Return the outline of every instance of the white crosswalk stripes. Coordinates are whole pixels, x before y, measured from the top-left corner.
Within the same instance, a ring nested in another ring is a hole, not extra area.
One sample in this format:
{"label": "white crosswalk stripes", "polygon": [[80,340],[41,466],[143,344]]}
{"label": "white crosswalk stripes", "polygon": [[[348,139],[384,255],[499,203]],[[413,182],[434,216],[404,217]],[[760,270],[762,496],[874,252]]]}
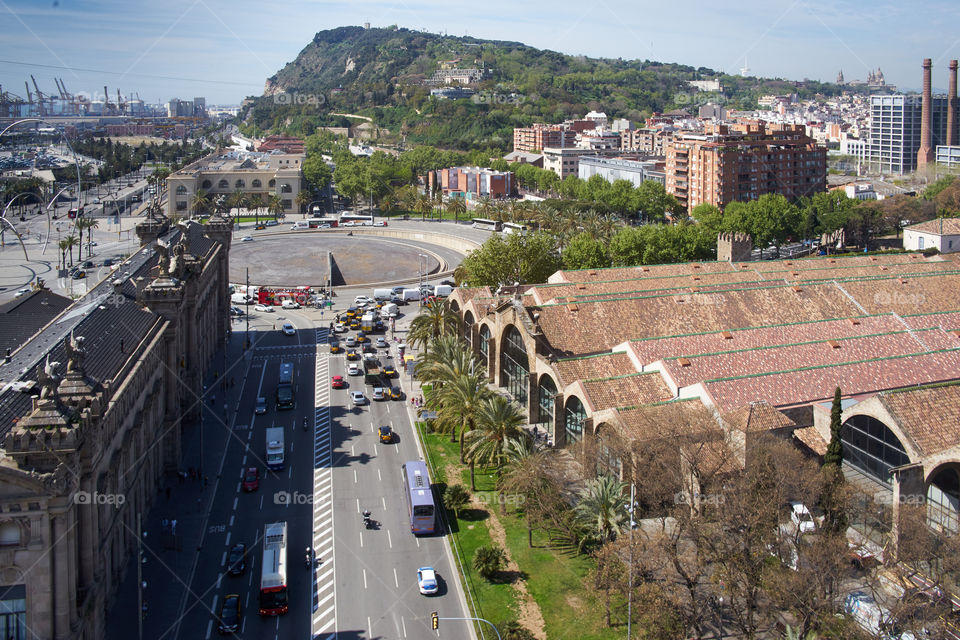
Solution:
{"label": "white crosswalk stripes", "polygon": [[313,546],[320,561],[315,570],[313,585],[312,604],[311,637],[316,640],[335,637],[336,631],[336,592],[335,588],[332,465],[332,452],[329,374],[329,360],[325,351],[329,330],[317,328],[316,333],[316,343],[314,350],[316,356],[315,391],[313,493]]}

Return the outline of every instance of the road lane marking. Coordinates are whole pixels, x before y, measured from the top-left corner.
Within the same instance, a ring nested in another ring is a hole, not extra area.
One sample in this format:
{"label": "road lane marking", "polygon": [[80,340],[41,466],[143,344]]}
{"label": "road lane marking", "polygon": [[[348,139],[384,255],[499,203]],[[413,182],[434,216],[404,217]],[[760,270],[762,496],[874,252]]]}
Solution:
{"label": "road lane marking", "polygon": [[357,470],[355,469],[353,470],[354,480],[355,484],[358,483],[358,477]]}
{"label": "road lane marking", "polygon": [[213,621],[211,619],[208,623],[205,636],[205,640],[209,640],[211,634]]}
{"label": "road lane marking", "polygon": [[231,514],[230,520],[228,526],[232,527],[234,523],[235,515]]}
{"label": "road lane marking", "polygon": [[227,552],[228,551],[224,550],[221,561],[221,566],[225,566],[227,556]]}
{"label": "road lane marking", "polygon": [[233,510],[235,510],[237,509],[238,501],[238,497],[235,497],[233,505]]}
{"label": "road lane marking", "polygon": [[401,617],[401,621],[403,636],[405,639],[407,636],[407,632],[405,626],[405,619],[402,615]]}
{"label": "road lane marking", "polygon": [[397,571],[395,567],[394,566],[393,570],[395,581],[395,587],[398,588],[399,588],[398,577]]}
{"label": "road lane marking", "polygon": [[231,536],[232,532],[230,532],[228,531],[227,533],[225,545],[228,547],[229,547]]}
{"label": "road lane marking", "polygon": [[388,536],[388,547],[392,549],[392,540],[390,531],[389,528],[387,532]]}
{"label": "road lane marking", "polygon": [[369,638],[373,638],[371,618],[368,615],[367,619],[368,625],[368,636]]}
{"label": "road lane marking", "polygon": [[377,471],[378,477],[378,481],[382,482],[382,478],[381,471],[378,467]]}

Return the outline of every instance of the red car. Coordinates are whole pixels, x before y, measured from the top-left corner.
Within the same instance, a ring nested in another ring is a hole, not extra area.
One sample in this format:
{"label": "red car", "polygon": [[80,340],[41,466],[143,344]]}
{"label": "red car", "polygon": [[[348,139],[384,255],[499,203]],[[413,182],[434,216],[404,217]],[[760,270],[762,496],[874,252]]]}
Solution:
{"label": "red car", "polygon": [[257,490],[259,486],[259,472],[257,468],[251,467],[246,470],[243,480],[243,487],[244,491],[251,492]]}
{"label": "red car", "polygon": [[336,375],[332,377],[331,385],[333,389],[341,389],[346,387],[346,384],[342,376]]}

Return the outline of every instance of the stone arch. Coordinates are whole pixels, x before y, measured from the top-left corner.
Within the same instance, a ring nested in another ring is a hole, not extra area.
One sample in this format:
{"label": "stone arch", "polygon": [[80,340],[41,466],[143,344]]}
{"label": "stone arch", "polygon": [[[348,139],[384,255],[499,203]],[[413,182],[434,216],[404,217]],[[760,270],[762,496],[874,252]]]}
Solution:
{"label": "stone arch", "polygon": [[450,300],[449,303],[449,307],[451,311],[455,313],[459,313],[460,309],[460,307],[459,303],[455,300]]}
{"label": "stone arch", "polygon": [[469,345],[472,352],[476,353],[474,342],[474,325],[475,323],[473,315],[469,310],[463,314],[461,323],[462,337]]}
{"label": "stone arch", "polygon": [[210,189],[212,186],[212,181],[208,179],[204,179],[201,185],[201,188],[206,189]]}
{"label": "stone arch", "polygon": [[225,179],[221,179],[218,183],[218,188],[222,189],[226,189],[229,188],[229,182]]}
{"label": "stone arch", "polygon": [[557,413],[557,409],[555,405],[558,390],[556,382],[551,374],[540,374],[537,380],[537,404],[538,410],[537,423],[544,426],[548,433],[553,433],[553,428],[556,422]]}
{"label": "stone arch", "polygon": [[188,191],[186,186],[181,184],[177,186],[176,190],[176,194],[179,195],[185,195]]}
{"label": "stone arch", "polygon": [[251,184],[253,189],[254,188],[262,188],[262,181],[259,179],[254,179]]}
{"label": "stone arch", "polygon": [[527,407],[529,396],[530,361],[522,333],[514,324],[508,324],[501,333],[499,366],[501,386],[506,388],[515,401],[522,407]]}
{"label": "stone arch", "polygon": [[14,520],[7,520],[0,523],[0,547],[21,546],[24,544],[24,533],[19,523]]}
{"label": "stone arch", "polygon": [[285,183],[280,185],[280,193],[292,193],[292,186],[289,184]]}
{"label": "stone arch", "polygon": [[868,414],[855,414],[844,421],[841,431],[841,439],[843,446],[845,462],[870,478],[888,487],[892,485],[892,481],[890,469],[908,464],[911,460],[901,439],[880,419]]}
{"label": "stone arch", "polygon": [[579,442],[583,439],[584,426],[587,418],[586,407],[582,399],[575,395],[569,395],[564,402],[564,415],[563,419],[564,429],[564,440],[565,444],[571,444]]}
{"label": "stone arch", "polygon": [[494,377],[495,373],[494,369],[491,365],[490,358],[491,347],[490,349],[490,339],[493,333],[486,322],[480,324],[478,331],[478,339],[477,352],[481,360],[486,367],[490,377]]}
{"label": "stone arch", "polygon": [[276,180],[274,179],[270,179],[268,183],[268,187],[270,188],[274,188],[276,184]]}
{"label": "stone arch", "polygon": [[960,461],[950,461],[934,468],[928,475],[926,482],[925,500],[927,508],[927,520],[929,525],[935,529],[953,534],[960,532]]}
{"label": "stone arch", "polygon": [[242,179],[237,179],[235,182],[234,187],[237,189],[242,189],[246,187],[246,182]]}

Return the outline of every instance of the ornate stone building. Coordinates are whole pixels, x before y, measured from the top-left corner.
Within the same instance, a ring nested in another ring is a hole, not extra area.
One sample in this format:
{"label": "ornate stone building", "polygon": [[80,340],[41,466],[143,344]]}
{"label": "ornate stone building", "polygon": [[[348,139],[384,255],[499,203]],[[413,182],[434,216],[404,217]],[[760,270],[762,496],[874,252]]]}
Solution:
{"label": "ornate stone building", "polygon": [[201,375],[229,331],[228,267],[231,221],[216,216],[206,225],[188,223],[174,227],[157,209],[137,228],[141,249],[115,270],[116,279],[104,282],[40,328],[0,365],[0,426],[0,631],[9,639],[102,639],[107,607],[137,546],[137,514],[146,514],[168,475],[178,471],[183,426],[199,415]]}

